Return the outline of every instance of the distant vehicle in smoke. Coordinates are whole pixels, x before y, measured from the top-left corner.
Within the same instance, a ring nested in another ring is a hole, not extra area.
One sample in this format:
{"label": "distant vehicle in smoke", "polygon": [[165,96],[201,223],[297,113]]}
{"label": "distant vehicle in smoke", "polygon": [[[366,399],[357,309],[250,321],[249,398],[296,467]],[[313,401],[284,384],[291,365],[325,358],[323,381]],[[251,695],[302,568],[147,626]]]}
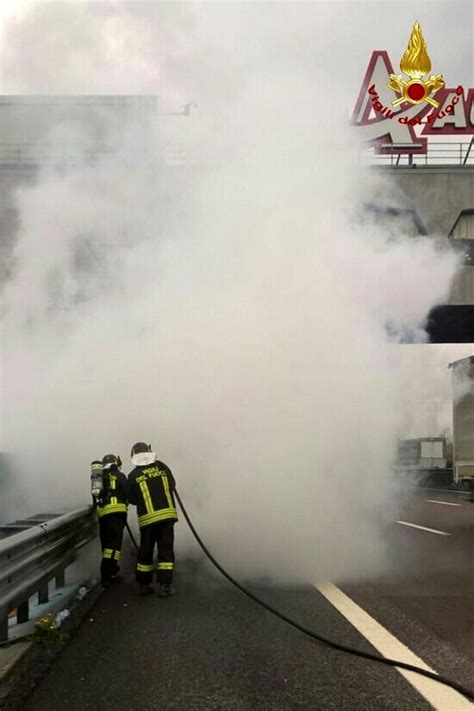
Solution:
{"label": "distant vehicle in smoke", "polygon": [[423,437],[419,438],[399,440],[397,461],[394,469],[398,475],[404,477],[411,483],[417,485],[439,485],[448,487],[452,484],[453,470],[448,459],[449,446],[446,437]]}
{"label": "distant vehicle in smoke", "polygon": [[447,446],[446,438],[442,437],[423,437],[425,438],[405,439],[399,441],[399,454],[398,458],[399,464],[409,469],[432,468],[446,468],[447,462],[446,450]]}

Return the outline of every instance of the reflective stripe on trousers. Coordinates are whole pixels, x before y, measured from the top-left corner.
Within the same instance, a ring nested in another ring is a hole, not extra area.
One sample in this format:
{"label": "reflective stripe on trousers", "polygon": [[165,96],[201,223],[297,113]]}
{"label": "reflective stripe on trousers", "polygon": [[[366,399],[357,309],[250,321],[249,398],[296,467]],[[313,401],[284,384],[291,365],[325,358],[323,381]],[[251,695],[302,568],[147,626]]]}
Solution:
{"label": "reflective stripe on trousers", "polygon": [[136,569],[138,572],[142,572],[146,573],[149,572],[153,572],[153,564],[149,565],[140,563],[137,563]]}

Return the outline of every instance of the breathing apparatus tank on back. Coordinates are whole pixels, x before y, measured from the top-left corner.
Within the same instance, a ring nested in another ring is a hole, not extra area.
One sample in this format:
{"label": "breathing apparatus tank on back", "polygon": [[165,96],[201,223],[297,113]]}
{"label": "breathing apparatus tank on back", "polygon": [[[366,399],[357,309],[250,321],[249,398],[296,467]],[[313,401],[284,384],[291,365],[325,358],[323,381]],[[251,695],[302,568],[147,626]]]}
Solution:
{"label": "breathing apparatus tank on back", "polygon": [[96,460],[91,463],[91,490],[92,496],[96,499],[100,498],[102,494],[104,489],[103,472],[103,465],[101,461]]}

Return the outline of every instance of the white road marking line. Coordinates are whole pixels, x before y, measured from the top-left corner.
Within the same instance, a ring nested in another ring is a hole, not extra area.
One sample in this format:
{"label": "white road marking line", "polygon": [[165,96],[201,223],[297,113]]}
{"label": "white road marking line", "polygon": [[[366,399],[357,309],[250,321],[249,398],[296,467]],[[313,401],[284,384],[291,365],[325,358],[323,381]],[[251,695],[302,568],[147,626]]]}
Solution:
{"label": "white road marking line", "polygon": [[443,501],[435,500],[424,500],[429,503],[445,505],[457,507],[459,507],[462,505],[459,503],[455,503]]}
{"label": "white road marking line", "polygon": [[399,520],[395,522],[409,527],[411,527],[436,534],[444,536],[451,536],[452,534],[434,529],[426,527],[412,523]]}
{"label": "white road marking line", "polygon": [[[316,589],[367,639],[374,648],[384,656],[402,662],[415,665],[429,671],[435,671],[407,647],[338,588],[329,581],[320,585],[315,585]],[[466,698],[456,691],[431,679],[396,667],[402,676],[438,711],[457,710],[455,711],[473,710],[473,706]]]}

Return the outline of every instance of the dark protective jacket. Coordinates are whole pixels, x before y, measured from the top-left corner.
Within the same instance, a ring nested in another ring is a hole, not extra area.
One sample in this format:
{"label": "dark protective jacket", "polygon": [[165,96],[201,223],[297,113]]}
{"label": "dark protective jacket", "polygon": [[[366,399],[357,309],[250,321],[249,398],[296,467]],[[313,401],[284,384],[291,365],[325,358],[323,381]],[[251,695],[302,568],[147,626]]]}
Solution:
{"label": "dark protective jacket", "polygon": [[129,502],[137,506],[137,512],[138,522],[140,527],[164,521],[177,521],[177,515],[173,492],[175,488],[175,481],[171,471],[167,465],[157,460],[151,464],[135,467],[128,476],[128,492]]}
{"label": "dark protective jacket", "polygon": [[127,478],[118,468],[113,467],[103,474],[103,491],[97,503],[97,513],[99,518],[106,515],[114,513],[127,513],[127,502],[128,498],[127,493]]}

